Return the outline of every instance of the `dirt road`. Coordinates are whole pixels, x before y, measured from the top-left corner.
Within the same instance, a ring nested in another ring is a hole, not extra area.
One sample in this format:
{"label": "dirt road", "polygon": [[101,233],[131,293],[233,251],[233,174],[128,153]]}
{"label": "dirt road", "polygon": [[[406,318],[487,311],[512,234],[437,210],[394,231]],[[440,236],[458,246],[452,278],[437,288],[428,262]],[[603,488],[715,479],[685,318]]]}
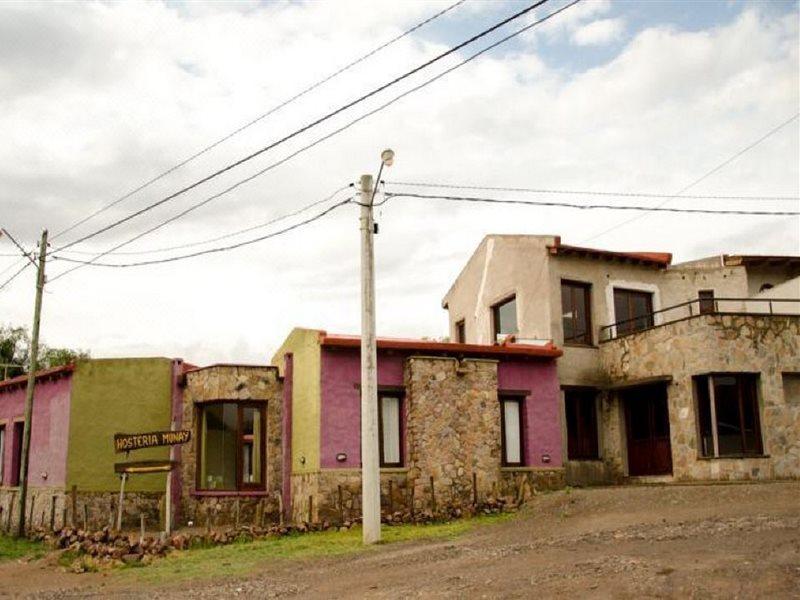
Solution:
{"label": "dirt road", "polygon": [[21,581],[11,582],[7,568],[0,569],[0,588],[11,594],[35,594],[43,597],[88,596],[128,598],[179,597],[216,597],[387,598],[410,597],[506,598],[592,597],[597,598],[800,598],[800,483],[711,486],[635,487],[574,490],[539,496],[515,521],[480,528],[454,541],[421,542],[388,546],[375,553],[314,561],[268,562],[257,574],[237,580],[183,583],[177,587],[150,589],[125,589],[97,575],[71,577],[54,585],[52,578],[42,590]]}

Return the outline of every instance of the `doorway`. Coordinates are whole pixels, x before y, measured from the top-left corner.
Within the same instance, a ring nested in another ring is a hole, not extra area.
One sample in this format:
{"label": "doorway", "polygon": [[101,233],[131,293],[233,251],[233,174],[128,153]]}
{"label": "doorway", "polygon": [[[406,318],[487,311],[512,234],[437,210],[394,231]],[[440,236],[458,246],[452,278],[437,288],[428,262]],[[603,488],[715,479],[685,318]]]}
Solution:
{"label": "doorway", "polygon": [[666,384],[657,384],[632,388],[620,393],[625,408],[629,476],[658,475],[672,475],[672,464],[669,419]]}

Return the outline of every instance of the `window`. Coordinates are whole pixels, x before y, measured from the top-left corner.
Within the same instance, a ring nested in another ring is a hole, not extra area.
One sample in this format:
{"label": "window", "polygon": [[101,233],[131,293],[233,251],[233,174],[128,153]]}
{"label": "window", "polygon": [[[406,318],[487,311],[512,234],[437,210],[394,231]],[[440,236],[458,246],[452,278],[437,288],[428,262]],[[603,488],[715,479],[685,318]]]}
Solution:
{"label": "window", "polygon": [[646,329],[653,326],[652,294],[648,292],[614,288],[614,304],[617,334],[622,335]]}
{"label": "window", "polygon": [[591,319],[590,284],[581,283],[572,281],[562,280],[561,287],[562,323],[565,343],[588,345],[592,345]]}
{"label": "window", "polygon": [[388,394],[380,393],[379,398],[379,417],[380,467],[402,467],[401,432],[401,417],[402,403],[399,394]]}
{"label": "window", "polygon": [[19,474],[21,462],[22,445],[24,426],[24,422],[15,422],[13,426],[12,451],[11,462],[11,471],[8,478],[9,481],[8,486],[15,487],[19,485]]}
{"label": "window", "polygon": [[5,425],[0,425],[0,485],[4,484],[3,483],[4,469],[5,444]]}
{"label": "window", "polygon": [[465,322],[463,319],[455,323],[455,343],[466,343]]}
{"label": "window", "polygon": [[800,373],[783,373],[782,378],[785,404],[788,406],[800,406]]}
{"label": "window", "polygon": [[518,466],[523,464],[523,451],[522,398],[518,396],[500,396],[501,412],[502,465],[507,466]]}
{"label": "window", "polygon": [[714,291],[712,290],[701,290],[698,292],[699,306],[699,310],[700,314],[704,314],[711,313],[715,312]]}
{"label": "window", "polygon": [[568,458],[572,460],[591,460],[599,458],[598,445],[598,436],[596,402],[596,391],[589,389],[567,389],[565,393],[565,414],[567,426]]}
{"label": "window", "polygon": [[757,376],[748,374],[717,374],[695,377],[695,385],[698,413],[698,426],[700,438],[700,452],[702,456],[712,457],[762,455],[762,445],[757,395]]}
{"label": "window", "polygon": [[236,491],[240,490],[265,489],[265,436],[266,426],[264,405],[233,402],[216,402],[206,404],[200,407],[200,473],[198,488],[205,490]]}
{"label": "window", "polygon": [[513,296],[497,304],[492,307],[494,340],[496,340],[500,337],[517,333],[517,325],[516,298]]}

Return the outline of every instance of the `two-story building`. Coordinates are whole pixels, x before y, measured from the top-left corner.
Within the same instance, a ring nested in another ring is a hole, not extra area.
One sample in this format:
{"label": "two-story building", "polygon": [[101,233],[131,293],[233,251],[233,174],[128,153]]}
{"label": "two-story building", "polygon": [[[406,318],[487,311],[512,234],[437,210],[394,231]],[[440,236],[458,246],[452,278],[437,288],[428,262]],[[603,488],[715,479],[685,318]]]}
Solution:
{"label": "two-story building", "polygon": [[452,339],[469,343],[493,343],[510,336],[519,342],[535,344],[551,340],[564,350],[557,367],[562,391],[562,422],[567,479],[571,483],[612,482],[631,477],[658,477],[666,480],[800,477],[800,328],[800,256],[720,256],[674,265],[670,253],[616,252],[563,245],[557,236],[491,235],[484,238],[444,298],[443,307],[448,310]]}

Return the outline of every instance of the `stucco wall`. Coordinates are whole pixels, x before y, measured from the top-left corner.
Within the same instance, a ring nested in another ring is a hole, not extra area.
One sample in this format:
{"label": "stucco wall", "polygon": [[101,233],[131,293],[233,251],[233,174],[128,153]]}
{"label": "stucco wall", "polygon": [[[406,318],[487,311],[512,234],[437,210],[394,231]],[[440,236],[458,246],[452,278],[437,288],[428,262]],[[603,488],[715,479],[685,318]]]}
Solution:
{"label": "stucco wall", "polygon": [[[601,351],[603,365],[614,382],[632,381],[657,375],[671,375],[673,379],[668,388],[668,398],[674,479],[743,479],[800,478],[800,406],[787,402],[783,388],[783,373],[800,373],[800,320],[796,317],[775,317],[719,315],[705,315],[635,334],[604,344]],[[731,459],[699,459],[696,409],[691,376],[714,372],[747,372],[760,374],[758,387],[761,426],[765,458]]]}
{"label": "stucco wall", "polygon": [[[134,451],[127,460],[124,454],[115,454],[113,444],[114,433],[134,433],[170,429],[172,416],[173,360],[164,358],[136,358],[132,359],[116,359],[78,361],[73,377],[71,418],[69,424],[69,441],[66,486],[77,485],[79,491],[103,492],[119,489],[119,478],[114,472],[114,462],[146,460],[167,460],[170,452],[166,447]],[[125,489],[133,492],[156,492],[165,490],[166,474],[144,474],[130,477]]]}
{"label": "stucco wall", "polygon": [[[35,387],[32,422],[29,470],[28,475],[29,487],[61,487],[65,485],[67,457],[67,448],[70,418],[71,375],[67,374],[54,380],[38,380]],[[5,446],[3,455],[0,459],[3,463],[3,480],[2,485],[7,487],[11,476],[14,422],[23,421],[26,390],[25,384],[8,389],[0,390],[0,425],[5,425]]]}

